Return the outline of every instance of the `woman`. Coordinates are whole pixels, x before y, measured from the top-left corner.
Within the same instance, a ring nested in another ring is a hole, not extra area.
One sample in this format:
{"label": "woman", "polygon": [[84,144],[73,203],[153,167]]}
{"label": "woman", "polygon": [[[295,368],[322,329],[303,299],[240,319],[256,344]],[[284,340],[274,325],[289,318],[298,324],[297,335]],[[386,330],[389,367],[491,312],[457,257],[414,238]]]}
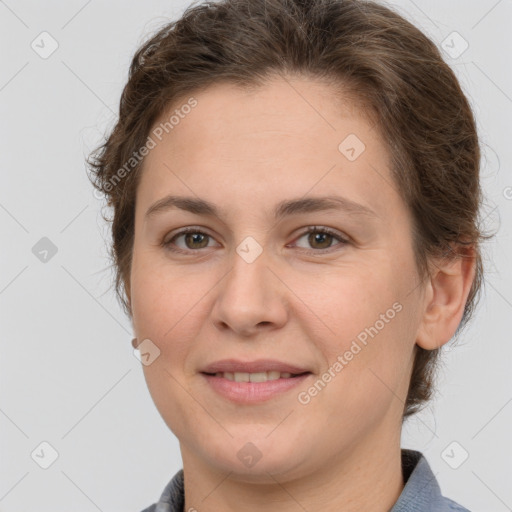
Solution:
{"label": "woman", "polygon": [[144,511],[260,511],[264,510],[383,511],[468,510],[442,495],[427,461],[420,452],[400,449],[401,423],[424,405],[432,394],[432,378],[439,350],[469,321],[483,276],[477,220],[481,200],[478,140],[472,111],[452,70],[444,63],[434,43],[398,14],[376,3],[353,0],[226,0],[190,7],[179,21],[168,24],[136,52],[121,100],[119,121],[92,161],[93,183],[106,195],[113,212],[112,233],[117,292],[132,322],[148,388],[161,416],[179,440],[184,468],[170,480],[158,502]]}

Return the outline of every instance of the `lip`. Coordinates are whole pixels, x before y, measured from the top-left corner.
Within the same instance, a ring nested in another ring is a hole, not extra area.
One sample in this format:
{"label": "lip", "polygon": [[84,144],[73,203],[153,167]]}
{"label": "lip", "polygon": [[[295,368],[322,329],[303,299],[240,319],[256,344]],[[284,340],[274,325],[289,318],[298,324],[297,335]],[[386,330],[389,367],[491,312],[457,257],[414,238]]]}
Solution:
{"label": "lip", "polygon": [[277,360],[269,359],[261,359],[253,361],[244,361],[233,359],[225,359],[213,363],[200,370],[203,373],[207,373],[214,374],[220,372],[233,372],[252,373],[274,371],[278,371],[282,373],[301,374],[306,372],[310,372],[310,370],[306,368],[294,365]]}
{"label": "lip", "polygon": [[276,397],[300,385],[313,374],[308,372],[304,374],[288,378],[280,378],[275,380],[263,382],[236,382],[217,376],[204,373],[200,374],[206,381],[213,391],[225,398],[238,404],[254,404],[266,401]]}

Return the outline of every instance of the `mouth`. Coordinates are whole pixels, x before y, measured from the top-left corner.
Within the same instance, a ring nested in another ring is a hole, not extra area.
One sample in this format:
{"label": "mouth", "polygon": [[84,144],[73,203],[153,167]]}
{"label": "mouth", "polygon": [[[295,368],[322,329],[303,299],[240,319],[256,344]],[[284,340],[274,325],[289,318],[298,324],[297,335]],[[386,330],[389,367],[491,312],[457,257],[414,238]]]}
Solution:
{"label": "mouth", "polygon": [[310,372],[295,373],[274,371],[265,371],[261,372],[256,372],[252,373],[246,372],[219,372],[213,373],[201,372],[206,376],[222,378],[234,382],[240,382],[238,383],[246,382],[257,383],[270,381],[274,381],[280,379],[286,379],[295,378],[312,373]]}
{"label": "mouth", "polygon": [[234,360],[224,360],[213,364],[198,372],[205,380],[211,390],[218,396],[238,404],[252,404],[264,402],[279,397],[285,397],[289,391],[298,386],[311,376],[312,372],[300,367],[273,360],[263,360],[251,362],[242,362]]}

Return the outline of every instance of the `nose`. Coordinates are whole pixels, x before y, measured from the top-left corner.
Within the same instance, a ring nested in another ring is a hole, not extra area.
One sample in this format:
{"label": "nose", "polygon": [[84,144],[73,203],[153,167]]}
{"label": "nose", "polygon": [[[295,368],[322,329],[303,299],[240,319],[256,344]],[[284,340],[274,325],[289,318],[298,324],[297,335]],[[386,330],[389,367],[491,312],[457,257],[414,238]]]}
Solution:
{"label": "nose", "polygon": [[217,294],[212,311],[213,324],[220,330],[231,330],[239,336],[250,337],[260,332],[269,331],[280,328],[286,323],[288,315],[287,300],[287,288],[279,278],[276,271],[271,268],[271,263],[264,252],[254,261],[248,262],[237,253],[234,254],[232,267],[216,288]]}

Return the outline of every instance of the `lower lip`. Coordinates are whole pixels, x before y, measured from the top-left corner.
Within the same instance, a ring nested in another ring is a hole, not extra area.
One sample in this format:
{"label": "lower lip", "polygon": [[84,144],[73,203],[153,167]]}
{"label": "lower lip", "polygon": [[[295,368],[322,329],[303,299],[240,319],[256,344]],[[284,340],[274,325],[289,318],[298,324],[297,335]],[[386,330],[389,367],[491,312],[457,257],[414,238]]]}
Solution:
{"label": "lower lip", "polygon": [[275,380],[262,382],[239,382],[231,381],[222,377],[218,377],[202,373],[203,376],[212,388],[215,391],[222,396],[234,402],[243,404],[263,402],[292,389],[299,385],[312,374],[308,373],[296,377],[286,378],[280,378]]}

